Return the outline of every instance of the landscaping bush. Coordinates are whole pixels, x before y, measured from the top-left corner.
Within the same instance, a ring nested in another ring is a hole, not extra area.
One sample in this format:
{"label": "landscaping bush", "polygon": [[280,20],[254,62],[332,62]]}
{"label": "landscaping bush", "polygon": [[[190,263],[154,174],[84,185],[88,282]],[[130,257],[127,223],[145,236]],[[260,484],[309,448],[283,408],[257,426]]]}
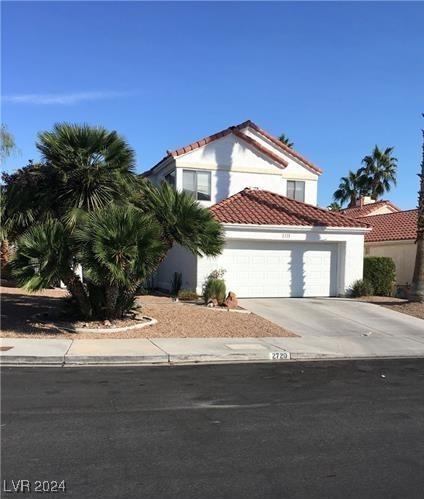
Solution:
{"label": "landscaping bush", "polygon": [[225,281],[221,279],[215,279],[213,278],[208,280],[205,286],[204,295],[205,302],[208,303],[212,299],[216,299],[219,305],[221,305],[224,303],[226,296],[226,288]]}
{"label": "landscaping bush", "polygon": [[353,297],[370,296],[374,294],[374,290],[373,286],[369,281],[361,279],[360,279],[356,281],[355,281],[351,289],[351,296]]}
{"label": "landscaping bush", "polygon": [[198,298],[198,296],[196,292],[192,290],[186,289],[184,289],[180,291],[178,295],[178,298],[183,301],[190,301],[197,300]]}
{"label": "landscaping bush", "polygon": [[396,267],[392,258],[386,257],[364,257],[364,269],[363,280],[371,283],[374,290],[374,294],[380,296],[390,296],[392,293],[395,280]]}

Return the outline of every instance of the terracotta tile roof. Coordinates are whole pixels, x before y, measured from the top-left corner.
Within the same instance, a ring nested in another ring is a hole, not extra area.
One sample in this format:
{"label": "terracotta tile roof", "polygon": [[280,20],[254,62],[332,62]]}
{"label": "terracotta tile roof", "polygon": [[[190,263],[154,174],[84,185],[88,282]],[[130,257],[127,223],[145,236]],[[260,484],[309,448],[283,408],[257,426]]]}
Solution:
{"label": "terracotta tile roof", "polygon": [[366,222],[372,225],[372,231],[367,234],[365,238],[365,242],[376,242],[402,240],[415,240],[417,236],[418,209],[404,211],[370,216],[366,217]]}
{"label": "terracotta tile roof", "polygon": [[318,226],[337,227],[370,227],[364,220],[351,219],[345,215],[304,203],[264,190],[247,188],[242,191],[214,205],[210,208],[219,222],[226,223],[268,225]]}
{"label": "terracotta tile roof", "polygon": [[152,170],[168,159],[173,157],[177,157],[187,153],[228,135],[233,134],[247,142],[262,153],[267,155],[284,168],[288,165],[287,161],[280,157],[261,145],[258,141],[240,132],[242,130],[249,127],[255,130],[277,146],[287,154],[295,158],[304,164],[309,169],[318,174],[322,174],[322,170],[297,152],[286,145],[251,121],[248,120],[238,125],[231,126],[212,135],[203,138],[185,146],[171,151],[167,151],[167,155],[149,170],[141,174],[144,176],[149,176]]}
{"label": "terracotta tile roof", "polygon": [[373,203],[366,204],[362,206],[357,206],[349,208],[346,208],[340,211],[342,213],[355,218],[368,216],[372,214],[372,212],[384,206],[390,207],[394,212],[401,211],[398,207],[389,201],[387,200],[380,200]]}

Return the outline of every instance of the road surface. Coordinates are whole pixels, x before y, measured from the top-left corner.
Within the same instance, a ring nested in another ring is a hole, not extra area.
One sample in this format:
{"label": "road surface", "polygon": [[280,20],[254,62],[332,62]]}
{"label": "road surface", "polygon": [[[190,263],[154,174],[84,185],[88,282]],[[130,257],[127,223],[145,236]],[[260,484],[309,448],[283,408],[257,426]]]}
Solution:
{"label": "road surface", "polygon": [[[359,361],[203,366],[155,367],[15,368],[2,368],[2,497],[73,497],[81,499],[138,498],[158,499],[259,498],[299,498],[422,499],[424,488],[424,360]],[[63,480],[67,490],[41,494],[34,490],[37,480],[49,487]],[[17,480],[27,480],[32,491],[16,494],[7,491],[14,485],[26,484]]]}

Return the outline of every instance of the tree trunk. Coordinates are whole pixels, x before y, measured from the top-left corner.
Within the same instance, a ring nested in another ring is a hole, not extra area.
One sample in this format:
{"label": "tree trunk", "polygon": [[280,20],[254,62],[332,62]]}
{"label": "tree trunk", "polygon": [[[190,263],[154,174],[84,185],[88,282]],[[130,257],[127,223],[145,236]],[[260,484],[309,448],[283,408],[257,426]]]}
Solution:
{"label": "tree trunk", "polygon": [[419,174],[420,180],[420,187],[418,205],[417,241],[416,239],[417,249],[412,286],[410,300],[424,303],[424,130],[423,132],[423,156],[421,166],[421,173]]}
{"label": "tree trunk", "polygon": [[62,278],[64,283],[71,294],[76,300],[78,304],[80,310],[83,316],[88,319],[92,318],[92,310],[89,298],[87,294],[83,284],[78,276],[71,271],[71,272]]}
{"label": "tree trunk", "polygon": [[123,315],[121,311],[117,309],[117,301],[119,293],[119,290],[118,286],[108,286],[105,291],[105,319],[112,319],[116,318],[121,315]]}
{"label": "tree trunk", "polygon": [[8,264],[10,257],[10,248],[8,239],[3,239],[0,244],[0,256],[1,274],[2,278],[7,278],[8,276],[6,265]]}
{"label": "tree trunk", "polygon": [[414,274],[411,293],[410,297],[411,301],[415,301],[424,303],[424,231],[422,231],[416,243],[417,245],[417,251],[414,270]]}

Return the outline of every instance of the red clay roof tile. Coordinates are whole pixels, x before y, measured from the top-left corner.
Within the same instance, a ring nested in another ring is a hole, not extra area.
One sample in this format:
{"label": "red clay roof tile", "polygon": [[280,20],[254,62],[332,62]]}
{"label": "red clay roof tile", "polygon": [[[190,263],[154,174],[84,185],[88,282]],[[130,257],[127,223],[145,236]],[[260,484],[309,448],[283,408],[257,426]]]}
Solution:
{"label": "red clay roof tile", "polygon": [[170,157],[177,157],[221,138],[232,133],[247,142],[261,152],[267,155],[283,167],[285,167],[289,164],[285,160],[263,146],[257,141],[239,131],[249,127],[255,130],[284,151],[287,154],[295,158],[315,173],[321,174],[322,170],[293,149],[289,147],[251,121],[248,120],[238,125],[231,126],[226,129],[209,136],[203,138],[181,148],[176,149],[172,151],[167,151],[167,155],[149,170],[141,174],[144,176],[149,176],[154,168],[155,168]]}
{"label": "red clay roof tile", "polygon": [[393,209],[393,211],[401,211],[398,207],[389,201],[387,200],[382,200],[372,203],[366,204],[362,206],[356,206],[348,208],[343,209],[339,212],[355,218],[363,217],[371,215],[373,211],[380,208],[385,205]]}
{"label": "red clay roof tile", "polygon": [[320,226],[335,227],[369,227],[368,223],[362,220],[353,219],[339,213],[290,199],[284,196],[264,190],[247,188],[242,191],[210,207],[217,220],[223,223],[266,225]]}
{"label": "red clay roof tile", "polygon": [[415,240],[417,236],[418,209],[413,210],[403,211],[378,215],[374,215],[366,217],[366,222],[372,225],[372,231],[367,234],[365,238],[365,242],[376,242],[402,240]]}

